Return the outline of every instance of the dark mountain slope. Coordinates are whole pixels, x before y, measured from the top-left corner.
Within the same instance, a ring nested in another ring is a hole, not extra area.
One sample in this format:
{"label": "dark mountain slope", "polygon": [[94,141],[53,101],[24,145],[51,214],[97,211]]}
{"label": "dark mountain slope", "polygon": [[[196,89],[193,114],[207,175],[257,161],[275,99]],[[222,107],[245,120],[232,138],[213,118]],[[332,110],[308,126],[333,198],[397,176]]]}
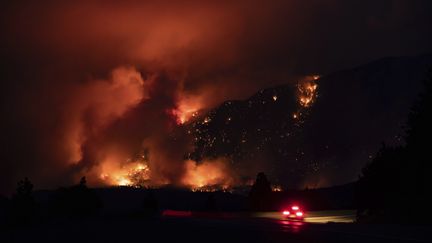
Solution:
{"label": "dark mountain slope", "polygon": [[362,167],[372,158],[383,142],[393,144],[402,143],[403,129],[409,110],[422,88],[422,83],[428,70],[432,65],[432,55],[409,57],[386,58],[358,67],[323,76],[318,81],[318,97],[312,107],[306,109],[301,107],[298,101],[296,85],[286,85],[262,90],[247,100],[226,102],[217,108],[209,112],[207,116],[191,124],[190,130],[196,137],[195,151],[189,156],[199,160],[204,158],[227,157],[235,169],[244,179],[253,178],[258,171],[265,171],[274,182],[291,187],[318,187],[345,183],[356,179]]}

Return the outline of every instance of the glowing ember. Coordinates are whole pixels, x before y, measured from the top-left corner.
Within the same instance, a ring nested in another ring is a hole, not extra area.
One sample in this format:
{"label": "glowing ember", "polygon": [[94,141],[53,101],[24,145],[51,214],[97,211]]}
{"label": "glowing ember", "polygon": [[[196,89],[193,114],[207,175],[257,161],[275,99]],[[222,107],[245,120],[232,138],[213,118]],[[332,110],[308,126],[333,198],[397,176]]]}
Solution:
{"label": "glowing ember", "polygon": [[273,192],[282,192],[283,190],[281,186],[279,185],[272,185],[271,188]]}
{"label": "glowing ember", "polygon": [[204,124],[205,122],[205,124],[210,122],[211,120],[211,118],[207,117],[206,117],[203,122]]}

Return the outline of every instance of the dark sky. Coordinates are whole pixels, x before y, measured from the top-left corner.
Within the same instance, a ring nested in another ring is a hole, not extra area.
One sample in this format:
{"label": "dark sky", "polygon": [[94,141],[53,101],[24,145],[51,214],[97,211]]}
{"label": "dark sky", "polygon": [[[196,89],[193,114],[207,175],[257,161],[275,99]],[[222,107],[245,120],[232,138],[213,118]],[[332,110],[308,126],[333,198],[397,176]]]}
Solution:
{"label": "dark sky", "polygon": [[[4,3],[0,5],[1,105],[0,192],[9,192],[19,178],[29,176],[39,188],[53,187],[74,181],[82,175],[90,176],[89,182],[95,185],[103,183],[97,178],[106,171],[115,171],[124,166],[126,160],[144,151],[150,156],[151,178],[159,183],[187,184],[185,177],[199,176],[200,171],[217,167],[216,173],[230,174],[234,172],[222,166],[224,158],[202,164],[209,167],[200,167],[194,162],[183,160],[191,145],[190,139],[178,124],[180,118],[188,119],[194,111],[211,109],[226,100],[247,98],[260,89],[279,84],[293,83],[312,74],[326,74],[388,56],[418,55],[432,52],[432,32],[432,2],[428,0],[386,0],[346,1],[342,0],[276,1],[134,1],[55,1],[42,0]],[[173,133],[177,134],[174,143],[171,138]]]}

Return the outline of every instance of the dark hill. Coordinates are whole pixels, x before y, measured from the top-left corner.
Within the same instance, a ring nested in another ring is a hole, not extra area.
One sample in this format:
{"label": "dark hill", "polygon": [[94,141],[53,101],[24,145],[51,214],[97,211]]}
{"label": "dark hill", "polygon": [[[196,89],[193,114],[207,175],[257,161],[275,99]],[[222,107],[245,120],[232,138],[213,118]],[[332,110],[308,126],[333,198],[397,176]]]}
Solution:
{"label": "dark hill", "polygon": [[374,157],[382,142],[393,144],[401,143],[404,132],[403,127],[410,109],[422,88],[422,82],[425,78],[428,69],[432,67],[432,55],[414,57],[398,57],[382,59],[365,65],[323,76],[318,81],[318,98],[311,109],[304,110],[301,119],[294,119],[293,114],[299,109],[296,95],[296,86],[292,84],[267,89],[260,91],[247,100],[226,102],[208,113],[207,117],[192,124],[191,129],[196,137],[195,150],[190,156],[198,159],[223,156],[229,158],[235,170],[247,179],[253,177],[259,170],[268,174],[272,181],[293,188],[311,188],[342,184],[356,180],[362,167]]}

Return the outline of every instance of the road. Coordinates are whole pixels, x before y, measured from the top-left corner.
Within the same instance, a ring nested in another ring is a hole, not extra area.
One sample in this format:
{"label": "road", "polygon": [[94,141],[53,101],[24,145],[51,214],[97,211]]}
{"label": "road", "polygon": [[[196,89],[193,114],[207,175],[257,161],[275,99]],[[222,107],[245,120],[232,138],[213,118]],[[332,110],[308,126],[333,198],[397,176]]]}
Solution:
{"label": "road", "polygon": [[258,213],[250,217],[208,217],[198,217],[187,213],[174,216],[166,215],[158,219],[122,218],[101,218],[83,221],[48,222],[31,227],[0,231],[0,242],[72,242],[76,243],[85,242],[200,242],[310,242],[418,242],[432,242],[431,227],[390,226],[386,225],[360,225],[349,223],[322,223],[324,217],[331,219],[340,219],[350,214],[339,212],[332,216],[330,212],[319,212],[309,213],[309,220],[318,220],[319,223],[289,221],[278,218],[278,213]]}
{"label": "road", "polygon": [[[316,223],[320,224],[332,222],[333,223],[354,223],[356,215],[354,210],[336,210],[334,211],[320,211],[308,212],[305,216],[304,221],[308,223]],[[261,213],[255,213],[251,216],[258,218],[262,218],[279,220],[283,219],[283,218],[280,212],[263,212]]]}

